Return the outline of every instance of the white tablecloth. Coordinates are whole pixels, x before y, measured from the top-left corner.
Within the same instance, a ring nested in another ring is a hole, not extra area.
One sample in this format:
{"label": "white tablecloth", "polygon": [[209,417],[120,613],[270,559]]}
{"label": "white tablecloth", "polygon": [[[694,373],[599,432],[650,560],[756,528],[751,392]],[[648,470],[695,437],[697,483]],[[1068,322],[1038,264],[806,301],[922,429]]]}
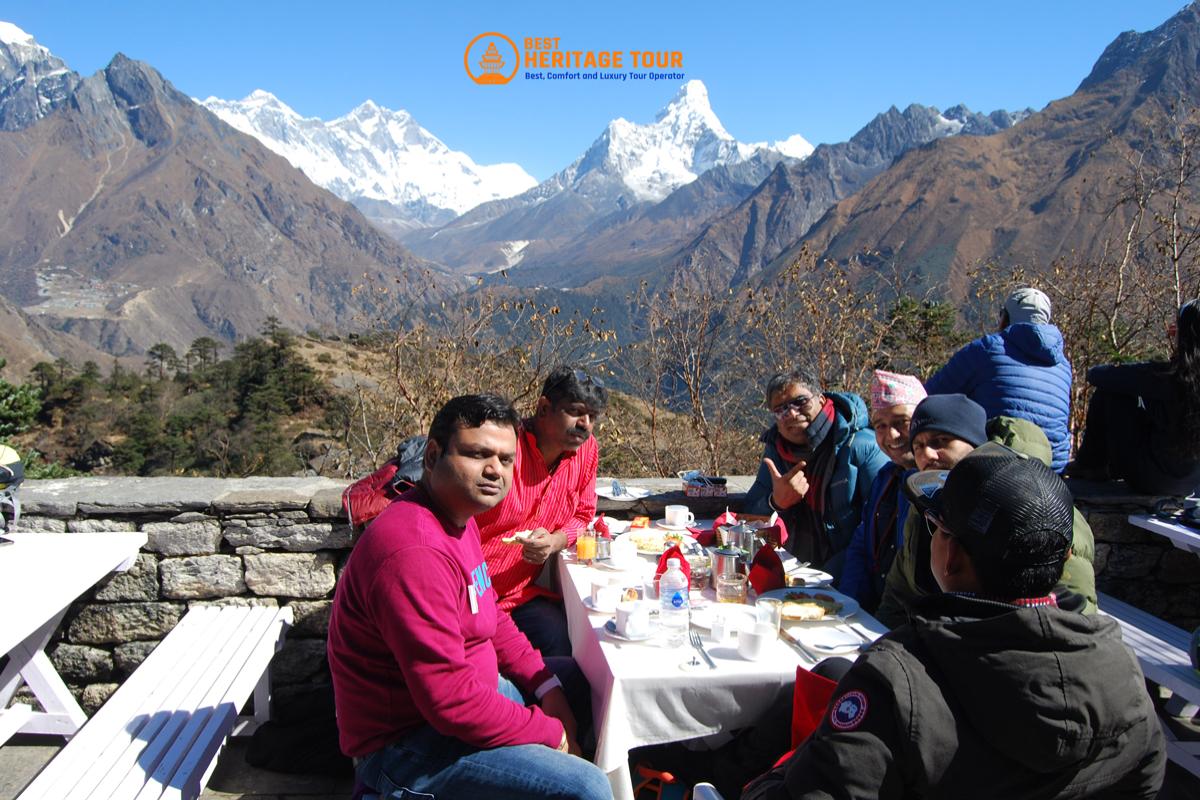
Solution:
{"label": "white tablecloth", "polygon": [[[671,649],[656,641],[633,643],[615,641],[601,630],[612,614],[590,612],[583,602],[596,578],[618,574],[578,564],[564,557],[557,566],[574,656],[591,685],[597,739],[596,764],[609,775],[617,800],[633,798],[627,762],[629,750],[640,746],[690,739],[749,726],[776,703],[788,703],[797,665],[812,666],[813,662],[779,639],[771,643],[766,657],[753,663],[737,655],[735,638],[720,647],[705,639],[705,646],[718,668],[680,669],[680,664],[691,660],[696,651],[688,644]],[[863,613],[852,620],[860,630],[878,635],[887,629]],[[646,574],[653,574],[653,564],[644,560],[637,567]],[[626,573],[629,585],[641,585],[637,575]]]}

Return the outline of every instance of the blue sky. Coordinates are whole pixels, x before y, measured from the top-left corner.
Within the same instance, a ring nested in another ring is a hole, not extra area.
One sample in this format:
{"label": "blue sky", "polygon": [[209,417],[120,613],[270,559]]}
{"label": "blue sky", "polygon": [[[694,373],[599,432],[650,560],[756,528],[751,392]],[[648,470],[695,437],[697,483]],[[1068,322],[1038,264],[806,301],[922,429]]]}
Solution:
{"label": "blue sky", "polygon": [[0,18],[18,25],[84,75],[103,67],[117,51],[148,62],[190,96],[238,99],[257,88],[266,88],[305,116],[336,118],[368,98],[388,108],[403,108],[452,148],[464,150],[479,162],[516,161],[537,178],[544,179],[579,155],[615,116],[648,123],[679,87],[672,81],[535,83],[518,79],[505,86],[476,86],[463,70],[463,51],[475,35],[492,29],[513,37],[558,36],[564,49],[682,51],[686,77],[705,81],[714,110],[731,134],[743,141],[775,140],[798,132],[813,143],[844,141],[880,110],[915,102],[944,108],[960,102],[978,111],[1040,107],[1075,90],[1105,46],[1122,31],[1153,29],[1183,7],[1181,0],[932,0],[836,2],[762,0],[755,3],[404,2],[229,0],[116,0],[110,3],[0,1]]}

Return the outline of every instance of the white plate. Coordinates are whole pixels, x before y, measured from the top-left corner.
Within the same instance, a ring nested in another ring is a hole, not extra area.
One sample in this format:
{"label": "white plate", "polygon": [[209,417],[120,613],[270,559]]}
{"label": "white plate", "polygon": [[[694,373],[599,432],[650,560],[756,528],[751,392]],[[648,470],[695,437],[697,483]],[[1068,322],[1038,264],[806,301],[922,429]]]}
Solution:
{"label": "white plate", "polygon": [[[795,587],[772,590],[758,596],[761,597],[769,597],[781,599],[786,601],[786,595],[791,592],[804,592],[824,594],[841,603],[843,607],[839,613],[832,615],[827,614],[822,620],[814,620],[810,622],[820,622],[832,619],[844,619],[853,615],[860,610],[860,604],[854,598],[829,588],[811,589]],[[784,619],[785,623],[806,622],[802,620],[790,620]]]}
{"label": "white plate", "polygon": [[618,502],[631,502],[642,499],[650,495],[651,491],[645,488],[625,485],[625,492],[619,496],[614,495],[611,482],[597,481],[596,495]]}
{"label": "white plate", "polygon": [[643,636],[637,637],[629,637],[617,632],[615,620],[611,619],[604,624],[603,629],[606,635],[615,640],[626,642],[643,642],[654,638],[657,632],[656,627],[652,625],[650,631]]}
{"label": "white plate", "polygon": [[804,579],[803,587],[813,587],[826,586],[833,580],[833,576],[828,573],[822,571],[814,568],[806,567],[786,572],[786,577],[791,578]]}
{"label": "white plate", "polygon": [[842,627],[818,626],[787,626],[788,630],[806,647],[818,653],[841,654],[858,651],[865,643],[860,637]]}
{"label": "white plate", "polygon": [[585,607],[590,611],[594,613],[606,613],[611,614],[616,612],[616,604],[609,608],[600,608],[594,605],[592,598],[590,596],[582,598],[582,601]]}
{"label": "white plate", "polygon": [[621,573],[637,571],[641,565],[647,563],[641,559],[636,559],[623,566],[614,565],[610,559],[595,559],[591,562],[593,567],[604,570]]}
{"label": "white plate", "polygon": [[728,631],[737,631],[743,623],[743,619],[755,619],[755,610],[753,606],[730,603],[710,603],[705,606],[691,610],[690,622],[703,629],[711,629],[713,616],[717,609],[721,609],[726,616]]}
{"label": "white plate", "polygon": [[695,522],[680,526],[672,525],[664,519],[656,520],[653,524],[654,527],[674,532],[688,532],[691,527],[695,527]]}

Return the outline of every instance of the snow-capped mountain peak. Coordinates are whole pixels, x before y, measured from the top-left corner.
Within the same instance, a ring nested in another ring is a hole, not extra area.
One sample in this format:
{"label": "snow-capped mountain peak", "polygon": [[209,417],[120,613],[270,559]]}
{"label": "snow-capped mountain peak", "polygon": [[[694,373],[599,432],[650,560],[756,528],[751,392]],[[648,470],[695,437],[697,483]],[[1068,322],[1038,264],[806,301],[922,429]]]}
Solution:
{"label": "snow-capped mountain peak", "polygon": [[256,90],[239,102],[210,97],[201,103],[231,126],[254,137],[302,170],[318,184],[364,208],[372,216],[402,227],[440,224],[483,202],[511,197],[535,185],[536,181],[517,164],[477,165],[467,154],[450,149],[403,110],[392,111],[368,99],[342,117],[328,121],[301,115],[269,92]]}
{"label": "snow-capped mountain peak", "polygon": [[78,75],[70,70],[65,63],[18,26],[0,20],[0,121],[0,130],[16,130],[29,126],[49,113],[66,99],[79,81]]}
{"label": "snow-capped mountain peak", "polygon": [[713,167],[741,162],[763,149],[774,150],[792,158],[805,158],[813,148],[799,134],[772,145],[739,143],[728,133],[711,107],[706,86],[699,80],[690,80],[683,85],[669,103],[656,114],[654,122],[641,125],[619,118],[610,122],[605,131],[582,157],[548,183],[580,187],[587,178],[594,182],[599,175],[619,179],[638,201],[658,201]]}

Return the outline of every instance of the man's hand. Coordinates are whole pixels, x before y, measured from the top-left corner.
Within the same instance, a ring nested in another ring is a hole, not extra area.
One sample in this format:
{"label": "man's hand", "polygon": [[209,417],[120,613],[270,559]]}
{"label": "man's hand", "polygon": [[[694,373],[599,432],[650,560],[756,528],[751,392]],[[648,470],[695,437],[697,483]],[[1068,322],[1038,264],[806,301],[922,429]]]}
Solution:
{"label": "man's hand", "polygon": [[776,508],[781,509],[787,509],[799,502],[804,498],[809,488],[809,483],[803,471],[806,461],[800,461],[786,473],[781,475],[774,463],[771,459],[764,459],[764,463],[767,467],[771,477],[773,488],[771,498]]}
{"label": "man's hand", "polygon": [[567,752],[573,755],[580,756],[582,752],[577,742],[577,724],[563,691],[560,687],[556,687],[545,693],[540,702],[540,707],[544,713],[559,720],[564,728],[567,744]]}
{"label": "man's hand", "polygon": [[561,531],[552,533],[543,528],[537,528],[523,542],[522,558],[527,562],[535,564],[543,564],[549,557],[565,548],[567,543],[567,534]]}

